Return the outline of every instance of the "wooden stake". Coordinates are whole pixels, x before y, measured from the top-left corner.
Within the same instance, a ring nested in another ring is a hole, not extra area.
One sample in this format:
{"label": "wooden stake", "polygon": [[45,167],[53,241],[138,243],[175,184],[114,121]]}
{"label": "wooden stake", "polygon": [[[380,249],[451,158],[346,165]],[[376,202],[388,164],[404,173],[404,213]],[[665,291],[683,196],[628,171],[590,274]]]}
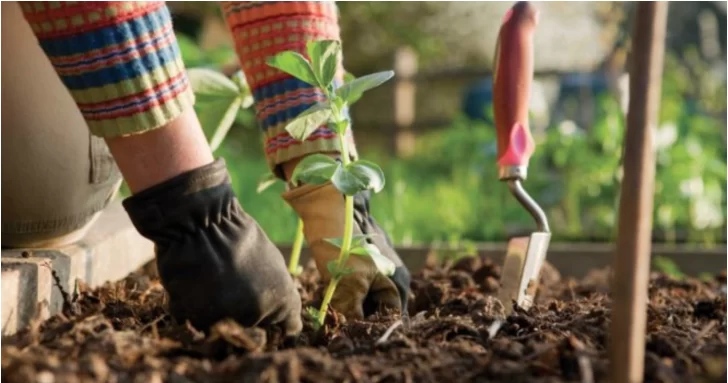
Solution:
{"label": "wooden stake", "polygon": [[416,105],[416,84],[414,78],[418,71],[418,57],[416,52],[410,47],[405,46],[398,48],[395,54],[394,69],[396,74],[394,88],[394,114],[395,130],[393,147],[395,155],[401,158],[408,157],[413,154],[415,142],[414,135],[411,129],[415,119]]}
{"label": "wooden stake", "polygon": [[629,105],[624,150],[624,170],[619,209],[619,227],[616,250],[613,260],[612,302],[612,317],[609,342],[611,381],[622,383],[643,382],[645,335],[651,243],[655,164],[653,148],[653,131],[657,123],[661,89],[668,3],[664,2],[638,2],[634,29],[629,85]]}

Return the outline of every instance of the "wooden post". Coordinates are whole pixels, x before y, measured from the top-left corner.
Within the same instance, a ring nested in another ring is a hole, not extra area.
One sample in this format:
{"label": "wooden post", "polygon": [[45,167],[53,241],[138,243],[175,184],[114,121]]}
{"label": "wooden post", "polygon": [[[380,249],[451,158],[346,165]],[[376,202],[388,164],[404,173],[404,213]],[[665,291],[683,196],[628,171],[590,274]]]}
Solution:
{"label": "wooden post", "polygon": [[394,154],[399,157],[406,157],[412,154],[415,148],[415,139],[411,127],[414,122],[415,116],[415,99],[416,89],[414,77],[417,73],[418,67],[418,60],[416,52],[411,47],[401,47],[395,52],[394,65],[395,76],[394,93],[394,114],[395,130],[393,137],[394,141],[392,147]]}
{"label": "wooden post", "polygon": [[664,2],[638,2],[633,37],[629,85],[629,104],[624,151],[624,170],[619,209],[619,222],[616,252],[613,259],[611,328],[609,342],[611,381],[622,383],[639,382],[643,381],[646,324],[654,191],[655,162],[653,148],[653,130],[657,123],[661,91],[668,3]]}

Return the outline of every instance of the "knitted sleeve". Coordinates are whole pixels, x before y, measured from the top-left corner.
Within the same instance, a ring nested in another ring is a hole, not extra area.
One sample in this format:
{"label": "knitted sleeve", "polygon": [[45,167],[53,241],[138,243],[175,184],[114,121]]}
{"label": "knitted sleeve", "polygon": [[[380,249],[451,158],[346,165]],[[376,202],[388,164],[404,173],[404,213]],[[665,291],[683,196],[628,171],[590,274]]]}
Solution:
{"label": "knitted sleeve", "polygon": [[163,126],[173,120],[194,103],[194,98],[184,69],[168,9],[163,2],[114,1],[106,2],[39,2],[20,2],[23,12],[44,51],[78,106],[93,134],[105,138],[140,133]]}
{"label": "knitted sleeve", "polygon": [[[265,135],[264,147],[269,164],[273,169],[277,165],[294,158],[317,152],[340,152],[340,146],[335,133],[324,125],[320,127],[303,143],[293,139],[285,130],[286,124],[308,108],[325,97],[321,90],[267,65],[265,59],[284,51],[293,50],[307,56],[306,43],[310,41],[327,40],[340,40],[337,9],[334,2],[305,2],[222,2],[223,11],[235,44],[235,49],[247,80],[253,91],[258,122]],[[348,133],[352,155],[356,156],[352,135]],[[337,80],[341,84],[344,70],[340,68]]]}

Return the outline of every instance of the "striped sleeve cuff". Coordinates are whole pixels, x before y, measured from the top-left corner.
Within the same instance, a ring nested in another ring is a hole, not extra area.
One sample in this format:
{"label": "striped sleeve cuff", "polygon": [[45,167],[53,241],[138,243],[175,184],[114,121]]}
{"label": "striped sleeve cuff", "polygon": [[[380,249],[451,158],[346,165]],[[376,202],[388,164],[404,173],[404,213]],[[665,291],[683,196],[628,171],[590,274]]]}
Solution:
{"label": "striped sleeve cuff", "polygon": [[[269,164],[273,167],[288,160],[312,153],[341,151],[336,133],[323,124],[304,142],[297,141],[287,133],[284,127],[301,113],[325,97],[321,89],[299,80],[266,64],[268,58],[284,51],[295,51],[307,57],[306,45],[309,41],[330,40],[341,40],[336,6],[334,2],[297,1],[293,2],[223,2],[222,8],[234,41],[237,54],[247,81],[253,91],[258,122],[265,135],[265,151]],[[355,153],[352,136],[349,131],[351,153]],[[343,79],[343,67],[339,67],[338,80]]]}
{"label": "striped sleeve cuff", "polygon": [[92,133],[105,138],[141,133],[167,125],[195,102],[176,41],[169,12],[163,2],[126,2],[39,2],[21,3],[24,14],[51,63],[76,102]]}

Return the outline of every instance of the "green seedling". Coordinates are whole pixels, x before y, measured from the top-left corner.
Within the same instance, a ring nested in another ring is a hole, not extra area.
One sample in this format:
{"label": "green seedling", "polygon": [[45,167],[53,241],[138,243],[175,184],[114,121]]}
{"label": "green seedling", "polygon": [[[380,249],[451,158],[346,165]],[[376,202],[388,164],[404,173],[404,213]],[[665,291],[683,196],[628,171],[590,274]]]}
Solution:
{"label": "green seedling", "polygon": [[679,279],[684,279],[685,275],[680,269],[678,265],[674,261],[667,257],[661,256],[655,256],[652,261],[655,269],[667,275],[672,278]]}
{"label": "green seedling", "polygon": [[466,240],[462,241],[457,238],[451,238],[446,247],[439,249],[434,253],[437,260],[438,264],[443,265],[447,264],[454,265],[464,258],[473,258],[478,256],[478,252],[476,244],[474,242]]}
{"label": "green seedling", "polygon": [[240,113],[253,104],[253,96],[242,72],[237,72],[231,79],[220,73],[213,70],[201,68],[194,68],[187,71],[196,100],[195,107],[198,118],[209,143],[212,151],[217,150],[220,146]]}
{"label": "green seedling", "polygon": [[353,270],[345,267],[350,255],[371,257],[379,272],[385,275],[393,275],[395,266],[392,261],[381,254],[376,246],[368,243],[365,236],[353,236],[354,194],[368,190],[379,192],[384,187],[385,179],[381,168],[373,162],[362,160],[351,161],[348,145],[345,136],[351,125],[350,121],[345,112],[347,108],[359,99],[363,93],[384,83],[394,75],[393,71],[380,72],[356,78],[350,75],[345,76],[345,82],[341,87],[335,88],[334,79],[340,58],[341,46],[338,41],[316,41],[307,44],[308,59],[295,51],[286,51],[268,59],[267,64],[321,89],[326,99],[310,107],[287,125],[286,129],[293,138],[303,141],[322,125],[327,125],[337,133],[341,148],[341,162],[322,154],[309,155],[301,161],[294,171],[291,181],[295,184],[322,184],[330,181],[345,197],[345,218],[343,238],[326,239],[333,246],[340,248],[339,258],[326,265],[332,277],[326,290],[320,309],[308,308],[307,313],[314,318],[316,327],[323,325],[329,305],[339,281]]}
{"label": "green seedling", "polygon": [[[288,270],[293,277],[296,277],[303,272],[303,268],[299,264],[300,255],[302,250],[304,236],[303,235],[303,221],[299,218],[293,245],[289,261]],[[259,182],[256,191],[259,195],[261,193],[277,182],[282,180],[271,173],[267,173]]]}

